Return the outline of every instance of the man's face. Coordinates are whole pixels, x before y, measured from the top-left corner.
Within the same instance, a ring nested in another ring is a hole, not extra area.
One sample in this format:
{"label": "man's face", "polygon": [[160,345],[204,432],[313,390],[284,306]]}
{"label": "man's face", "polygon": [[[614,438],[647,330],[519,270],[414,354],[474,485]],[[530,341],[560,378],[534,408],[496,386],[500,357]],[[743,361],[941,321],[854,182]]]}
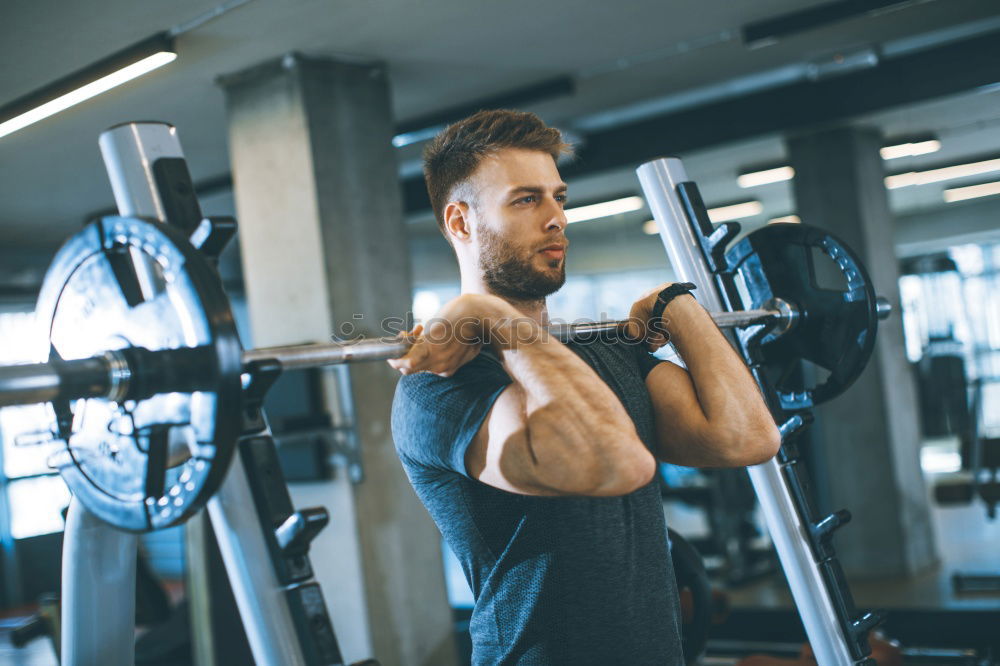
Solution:
{"label": "man's face", "polygon": [[475,221],[472,236],[478,250],[478,262],[486,287],[499,296],[518,301],[538,301],[558,290],[565,283],[565,256],[568,242],[564,234],[566,219],[563,210],[566,199],[566,185],[562,182],[554,161],[548,153],[518,149],[505,149],[483,161],[473,176],[473,186],[477,192],[475,199]]}

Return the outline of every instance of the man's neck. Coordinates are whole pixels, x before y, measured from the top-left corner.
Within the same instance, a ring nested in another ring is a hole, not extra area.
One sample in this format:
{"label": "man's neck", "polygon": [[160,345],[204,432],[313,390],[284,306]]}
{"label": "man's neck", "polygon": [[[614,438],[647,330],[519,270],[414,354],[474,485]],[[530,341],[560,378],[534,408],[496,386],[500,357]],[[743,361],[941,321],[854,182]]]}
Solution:
{"label": "man's neck", "polygon": [[546,299],[523,301],[508,298],[502,295],[493,293],[484,285],[480,283],[473,284],[463,280],[461,290],[463,294],[470,293],[476,293],[497,296],[510,304],[524,316],[529,318],[541,325],[548,325],[549,321]]}

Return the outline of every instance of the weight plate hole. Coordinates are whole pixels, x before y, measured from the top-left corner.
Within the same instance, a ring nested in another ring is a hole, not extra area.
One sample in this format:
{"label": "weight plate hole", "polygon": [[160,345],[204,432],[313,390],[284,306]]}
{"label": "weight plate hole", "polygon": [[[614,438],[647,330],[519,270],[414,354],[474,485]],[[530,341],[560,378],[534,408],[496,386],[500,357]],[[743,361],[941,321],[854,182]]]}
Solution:
{"label": "weight plate hole", "polygon": [[813,283],[816,288],[833,291],[844,292],[849,290],[849,284],[844,272],[835,260],[828,255],[820,248],[813,246],[809,248],[811,254],[810,263],[812,270]]}

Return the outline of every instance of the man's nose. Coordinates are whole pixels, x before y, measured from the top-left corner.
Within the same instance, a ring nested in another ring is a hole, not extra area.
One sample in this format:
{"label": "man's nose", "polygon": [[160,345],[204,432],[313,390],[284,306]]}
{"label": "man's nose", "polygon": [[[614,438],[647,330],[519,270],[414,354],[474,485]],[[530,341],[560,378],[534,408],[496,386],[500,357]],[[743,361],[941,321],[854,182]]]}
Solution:
{"label": "man's nose", "polygon": [[567,226],[568,222],[562,204],[552,198],[549,205],[548,216],[545,229],[546,231],[561,230]]}

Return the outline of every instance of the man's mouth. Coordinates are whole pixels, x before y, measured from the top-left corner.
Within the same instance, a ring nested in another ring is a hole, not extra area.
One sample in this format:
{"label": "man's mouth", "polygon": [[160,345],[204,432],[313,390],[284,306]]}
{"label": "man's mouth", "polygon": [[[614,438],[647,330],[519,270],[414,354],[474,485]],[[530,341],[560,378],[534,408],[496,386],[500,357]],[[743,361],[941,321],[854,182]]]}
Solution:
{"label": "man's mouth", "polygon": [[545,256],[552,259],[562,259],[565,255],[565,250],[566,246],[561,244],[555,244],[544,247],[540,252]]}

